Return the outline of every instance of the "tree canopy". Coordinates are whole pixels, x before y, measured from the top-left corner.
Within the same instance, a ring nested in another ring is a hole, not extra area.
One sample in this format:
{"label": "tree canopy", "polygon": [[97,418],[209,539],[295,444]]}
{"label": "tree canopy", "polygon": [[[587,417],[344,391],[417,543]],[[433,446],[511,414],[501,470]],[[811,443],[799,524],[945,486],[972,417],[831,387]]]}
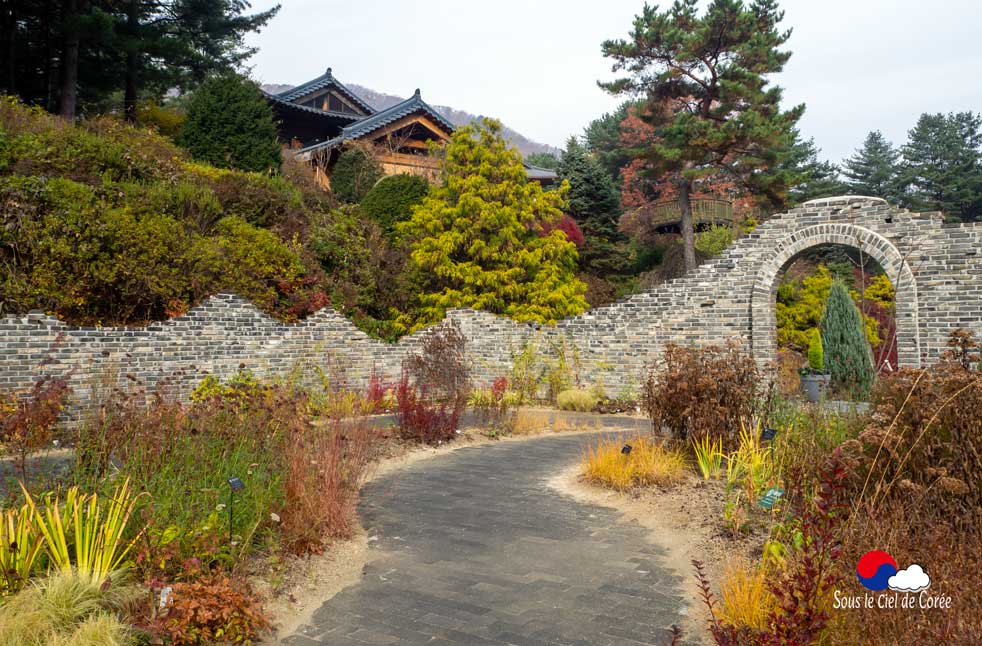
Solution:
{"label": "tree canopy", "polygon": [[369,152],[359,146],[353,146],[341,154],[335,164],[331,177],[331,188],[336,197],[343,203],[360,203],[375,185],[384,175],[382,168]]}
{"label": "tree canopy", "polygon": [[122,95],[124,114],[134,121],[139,98],[159,98],[172,89],[190,90],[214,72],[238,69],[256,50],[245,45],[244,35],[260,30],[280,10],[278,5],[266,11],[248,14],[249,3],[243,0],[36,0],[6,3],[0,13],[0,64],[0,89],[70,119],[75,116],[78,104],[104,109]]}
{"label": "tree canopy", "polygon": [[182,128],[181,143],[198,160],[207,162],[215,166],[260,172],[279,169],[281,161],[281,149],[277,139],[277,130],[271,109],[255,82],[235,74],[227,73],[208,80],[193,93],[187,109],[187,120]]}
{"label": "tree canopy", "polygon": [[782,158],[779,166],[786,168],[800,176],[800,182],[788,190],[788,206],[795,206],[811,199],[841,195],[849,189],[839,176],[840,170],[838,166],[831,162],[819,160],[818,155],[820,151],[812,138],[804,140],[796,130],[794,141]]}
{"label": "tree canopy", "polygon": [[619,208],[619,196],[613,181],[601,164],[576,138],[570,138],[557,169],[558,176],[568,182],[570,187],[567,197],[568,205],[566,211],[576,222],[583,233],[584,243],[580,251],[580,265],[587,271],[600,276],[623,273],[628,262],[627,255],[616,246],[625,238],[618,230]]}
{"label": "tree canopy", "polygon": [[939,210],[956,220],[978,220],[982,214],[982,136],[982,116],[967,112],[946,114],[922,114],[914,128],[909,133],[908,142],[903,147],[898,179],[903,188],[903,199],[906,205],[918,211]]}
{"label": "tree canopy", "polygon": [[854,194],[883,198],[892,203],[896,203],[898,194],[897,177],[898,152],[880,131],[872,131],[867,136],[863,144],[854,155],[844,161],[843,172],[849,191]]}
{"label": "tree canopy", "polygon": [[778,202],[784,200],[788,189],[797,179],[788,172],[776,172],[780,151],[787,149],[793,139],[793,128],[805,108],[800,105],[784,112],[779,108],[783,90],[769,84],[769,77],[781,71],[791,54],[780,49],[791,35],[777,28],[783,17],[775,0],[755,0],[748,7],[739,0],[712,0],[700,16],[697,0],[679,0],[665,11],[646,4],[627,39],[603,42],[603,53],[614,60],[613,71],[627,71],[627,76],[600,85],[609,91],[645,99],[639,116],[655,128],[656,139],[638,153],[650,162],[649,172],[659,177],[671,176],[678,197],[687,271],[696,265],[690,196],[694,185],[714,175],[724,175]]}
{"label": "tree canopy", "polygon": [[392,232],[397,224],[410,219],[412,211],[412,207],[422,201],[429,191],[429,184],[423,177],[407,174],[397,174],[379,180],[369,191],[361,201],[360,205],[365,214],[374,220],[387,232]]}
{"label": "tree canopy", "polygon": [[402,321],[405,327],[415,329],[441,320],[448,309],[466,307],[502,314],[520,321],[552,322],[585,310],[584,285],[574,277],[578,252],[562,230],[555,228],[562,217],[569,186],[565,183],[553,191],[544,191],[538,183],[528,182],[519,152],[505,143],[500,122],[486,119],[457,129],[446,148],[443,181],[414,209],[412,219],[398,227],[412,242],[411,260],[424,282],[415,307]]}
{"label": "tree canopy", "polygon": [[529,153],[524,160],[530,165],[551,170],[555,170],[558,166],[560,160],[553,153],[545,152]]}

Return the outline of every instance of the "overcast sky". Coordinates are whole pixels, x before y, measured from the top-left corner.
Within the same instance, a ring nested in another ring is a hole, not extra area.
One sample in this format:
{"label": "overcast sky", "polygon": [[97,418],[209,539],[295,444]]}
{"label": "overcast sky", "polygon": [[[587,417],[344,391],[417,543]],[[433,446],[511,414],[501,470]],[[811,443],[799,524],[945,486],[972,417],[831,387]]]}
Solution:
{"label": "overcast sky", "polygon": [[[355,83],[383,92],[408,97],[418,86],[427,102],[494,116],[531,139],[561,147],[570,134],[580,134],[590,120],[616,107],[620,100],[597,88],[597,79],[611,79],[610,62],[600,54],[603,39],[626,37],[643,0],[281,0],[281,12],[264,31],[249,40],[261,50],[252,60],[254,76],[263,83],[299,83],[319,75],[329,66],[341,81]],[[784,0],[785,26],[794,29],[788,46],[794,54],[777,81],[785,90],[786,105],[803,102],[808,106],[800,125],[804,134],[815,138],[824,158],[837,161],[851,154],[870,130],[879,129],[897,146],[922,112],[982,111],[982,6],[975,0]],[[253,9],[265,9],[277,3],[272,0],[254,0]]]}

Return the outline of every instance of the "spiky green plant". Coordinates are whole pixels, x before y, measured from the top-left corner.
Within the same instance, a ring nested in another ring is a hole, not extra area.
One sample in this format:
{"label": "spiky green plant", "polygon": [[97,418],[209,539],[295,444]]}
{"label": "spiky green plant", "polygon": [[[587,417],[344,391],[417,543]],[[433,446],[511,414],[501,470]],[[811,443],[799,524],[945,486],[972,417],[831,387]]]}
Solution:
{"label": "spiky green plant", "polygon": [[75,571],[80,576],[101,584],[111,572],[120,568],[137,538],[123,544],[123,533],[140,496],[133,495],[127,478],[102,505],[97,494],[83,495],[76,486],[67,491],[63,508],[58,497],[46,496],[43,507],[39,508],[28,491],[21,486],[27,502],[35,516],[35,524],[44,541],[45,550],[53,567],[64,573]]}
{"label": "spiky green plant", "polygon": [[874,380],[874,372],[869,345],[866,338],[864,325],[861,316],[846,287],[842,282],[836,281],[831,287],[820,324],[825,370],[830,373],[833,387],[839,391],[863,400],[868,396]]}
{"label": "spiky green plant", "polygon": [[692,438],[691,441],[692,447],[700,472],[705,480],[712,478],[718,479],[722,471],[722,463],[724,456],[722,449],[722,438],[713,439],[707,434],[698,439]]}
{"label": "spiky green plant", "polygon": [[33,569],[35,561],[43,546],[43,539],[36,529],[33,514],[29,504],[18,508],[0,509],[0,597],[15,593],[21,589]]}

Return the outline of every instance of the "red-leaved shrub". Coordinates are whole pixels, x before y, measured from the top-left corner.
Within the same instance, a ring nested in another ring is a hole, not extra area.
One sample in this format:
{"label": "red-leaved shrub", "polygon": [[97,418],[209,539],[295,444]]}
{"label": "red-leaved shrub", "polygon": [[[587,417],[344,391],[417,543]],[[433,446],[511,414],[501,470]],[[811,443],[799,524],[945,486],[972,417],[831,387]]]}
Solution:
{"label": "red-leaved shrub", "polygon": [[759,373],[753,358],[735,341],[721,347],[713,345],[700,348],[684,347],[667,343],[663,355],[663,361],[651,369],[643,385],[642,400],[644,409],[652,420],[654,429],[668,428],[676,439],[700,438],[706,435],[721,438],[726,449],[737,443],[742,420],[750,418],[754,412],[755,401],[761,390]]}
{"label": "red-leaved shrub", "polygon": [[44,376],[35,382],[29,395],[20,399],[12,395],[8,397],[0,392],[0,441],[16,455],[21,480],[26,479],[27,460],[30,454],[45,447],[50,443],[52,431],[64,406],[69,389],[67,378]]}
{"label": "red-leaved shrub", "polygon": [[240,578],[231,578],[225,574],[213,574],[193,582],[173,584],[167,604],[158,616],[154,628],[174,646],[195,646],[217,642],[238,644],[250,643],[262,632],[269,628],[269,623],[247,580]]}
{"label": "red-leaved shrub", "polygon": [[418,389],[410,384],[408,375],[404,373],[396,389],[397,417],[401,436],[405,439],[430,444],[437,444],[450,441],[455,435],[463,407],[455,402],[435,401],[431,398],[425,388]]}
{"label": "red-leaved shrub", "polygon": [[283,543],[290,551],[299,554],[323,552],[325,539],[349,537],[355,525],[354,510],[359,488],[372,455],[373,447],[379,430],[362,419],[335,419],[325,428],[312,428],[303,433],[292,433],[285,441],[284,451],[285,471],[284,477],[285,503],[280,514]]}

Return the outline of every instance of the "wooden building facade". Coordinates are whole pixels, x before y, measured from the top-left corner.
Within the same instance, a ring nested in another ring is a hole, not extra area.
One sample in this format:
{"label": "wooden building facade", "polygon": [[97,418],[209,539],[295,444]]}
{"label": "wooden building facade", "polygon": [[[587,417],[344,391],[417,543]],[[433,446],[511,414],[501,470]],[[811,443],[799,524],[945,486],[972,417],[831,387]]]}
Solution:
{"label": "wooden building facade", "polygon": [[[284,92],[266,95],[278,121],[281,140],[297,150],[300,157],[313,164],[319,181],[328,187],[333,166],[342,152],[351,145],[371,145],[386,175],[408,173],[422,176],[433,182],[436,178],[439,162],[429,153],[431,142],[446,143],[454,130],[454,125],[421,99],[419,88],[410,98],[378,112],[335,78],[329,67],[323,75]],[[546,185],[557,179],[552,171],[527,166],[528,178]]]}

